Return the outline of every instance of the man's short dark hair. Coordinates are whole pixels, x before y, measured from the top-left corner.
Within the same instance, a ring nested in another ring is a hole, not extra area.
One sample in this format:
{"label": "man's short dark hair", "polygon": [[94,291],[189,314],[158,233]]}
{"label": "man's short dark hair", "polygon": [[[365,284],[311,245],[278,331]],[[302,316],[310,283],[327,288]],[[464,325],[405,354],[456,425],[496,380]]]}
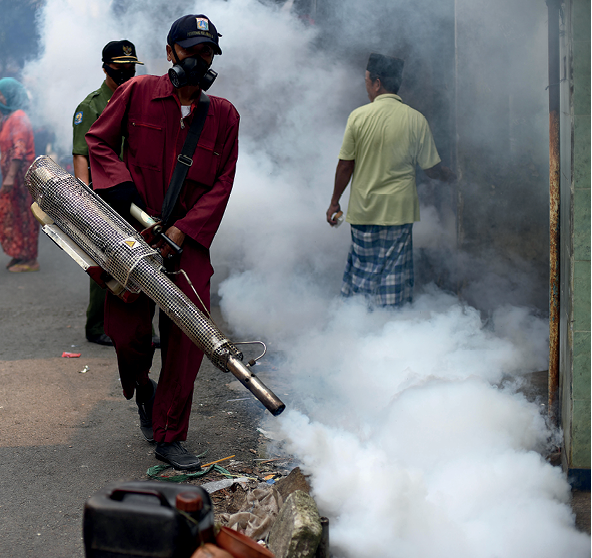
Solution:
{"label": "man's short dark hair", "polygon": [[374,82],[378,79],[380,79],[382,85],[386,91],[390,93],[397,94],[400,88],[402,80],[402,76],[381,76],[377,74],[370,73],[369,77],[372,82]]}
{"label": "man's short dark hair", "polygon": [[367,68],[372,82],[376,82],[376,79],[380,79],[382,85],[388,92],[396,94],[401,86],[404,61],[401,59],[376,53],[371,53],[368,61]]}

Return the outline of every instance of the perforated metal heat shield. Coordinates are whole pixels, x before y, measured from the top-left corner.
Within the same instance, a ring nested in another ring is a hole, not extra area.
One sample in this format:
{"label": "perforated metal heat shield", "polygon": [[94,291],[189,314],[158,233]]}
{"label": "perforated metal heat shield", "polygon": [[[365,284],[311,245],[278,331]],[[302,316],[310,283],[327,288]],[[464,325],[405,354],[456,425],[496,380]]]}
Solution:
{"label": "perforated metal heat shield", "polygon": [[226,337],[206,315],[202,313],[180,289],[163,273],[161,255],[146,243],[138,232],[115,212],[93,191],[46,156],[41,156],[35,160],[26,173],[25,180],[33,198],[44,212],[48,214],[62,231],[91,257],[106,271],[130,291],[136,293],[142,291],[153,300],[204,353],[217,368],[228,372],[227,363],[230,356],[242,360],[242,354]]}

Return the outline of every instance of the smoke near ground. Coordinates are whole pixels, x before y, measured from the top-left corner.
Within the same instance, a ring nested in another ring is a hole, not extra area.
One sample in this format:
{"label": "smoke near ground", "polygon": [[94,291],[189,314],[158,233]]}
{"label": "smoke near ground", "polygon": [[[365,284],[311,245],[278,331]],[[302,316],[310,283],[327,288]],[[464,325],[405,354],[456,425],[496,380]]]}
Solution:
{"label": "smoke near ground", "polygon": [[460,305],[455,298],[436,292],[420,296],[412,307],[396,315],[368,313],[361,303],[336,304],[324,326],[302,333],[296,343],[287,343],[284,362],[278,368],[292,375],[295,382],[287,400],[289,411],[281,420],[281,439],[287,440],[286,449],[302,459],[304,472],[312,474],[314,493],[322,512],[330,517],[332,544],[337,556],[464,557],[581,556],[589,553],[589,538],[574,531],[569,503],[570,489],[558,468],[551,467],[542,457],[557,440],[544,423],[539,403],[530,403],[518,391],[522,372],[540,368],[545,362],[545,325],[516,307],[500,309],[488,328],[474,309]]}
{"label": "smoke near ground", "polygon": [[[349,111],[367,101],[362,76],[368,53],[379,46],[376,30],[385,20],[401,33],[410,26],[418,39],[397,42],[407,59],[421,61],[428,43],[451,19],[439,2],[334,2],[327,18],[333,27],[327,33],[277,4],[249,0],[209,1],[194,3],[129,2],[126,6],[100,1],[48,0],[43,19],[44,55],[26,68],[25,79],[40,117],[55,130],[60,145],[67,150],[71,140],[71,117],[78,103],[103,80],[99,53],[106,42],[127,37],[134,42],[147,74],[166,72],[165,40],[171,22],[185,13],[206,13],[219,28],[223,53],[213,64],[220,76],[210,92],[231,99],[241,114],[240,155],[234,192],[212,252],[222,310],[236,337],[260,337],[267,342],[278,365],[278,376],[267,383],[285,385],[288,410],[268,428],[278,430],[285,450],[297,455],[310,479],[321,513],[331,518],[331,546],[336,557],[391,556],[414,558],[444,556],[468,557],[589,556],[590,538],[576,531],[569,504],[570,490],[559,468],[551,467],[542,456],[557,443],[559,434],[546,426],[540,401],[529,402],[519,391],[528,373],[547,369],[548,323],[534,312],[528,301],[530,262],[489,257],[485,245],[479,257],[457,252],[454,216],[424,202],[421,223],[415,225],[416,262],[429,252],[414,304],[400,312],[368,311],[361,300],[341,301],[338,294],[349,243],[349,226],[331,230],[325,221],[342,134]],[[476,38],[485,22],[470,10]],[[522,0],[519,7],[527,12],[534,3]],[[461,299],[449,285],[463,285]],[[71,31],[78,30],[74,49]]]}

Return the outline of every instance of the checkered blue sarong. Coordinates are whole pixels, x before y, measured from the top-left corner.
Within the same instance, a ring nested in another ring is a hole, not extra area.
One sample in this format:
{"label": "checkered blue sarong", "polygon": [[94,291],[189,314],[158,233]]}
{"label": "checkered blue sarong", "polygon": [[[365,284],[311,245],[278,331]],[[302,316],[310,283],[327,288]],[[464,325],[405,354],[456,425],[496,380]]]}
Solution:
{"label": "checkered blue sarong", "polygon": [[414,281],[412,243],[412,224],[391,226],[367,225],[351,225],[352,241],[344,274],[341,295],[347,297],[358,295],[364,295],[371,304],[378,306],[399,307],[412,301]]}

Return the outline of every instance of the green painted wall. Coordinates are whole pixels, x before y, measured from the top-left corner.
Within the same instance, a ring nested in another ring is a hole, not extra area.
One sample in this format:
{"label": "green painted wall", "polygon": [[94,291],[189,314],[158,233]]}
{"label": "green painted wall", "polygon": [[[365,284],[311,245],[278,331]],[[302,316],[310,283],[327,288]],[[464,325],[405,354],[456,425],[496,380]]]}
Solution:
{"label": "green painted wall", "polygon": [[591,37],[590,0],[565,0],[561,55],[563,83],[561,87],[561,298],[560,375],[562,425],[565,439],[563,459],[565,469],[590,469],[591,441],[591,256],[591,175],[590,171],[591,129],[590,65]]}

